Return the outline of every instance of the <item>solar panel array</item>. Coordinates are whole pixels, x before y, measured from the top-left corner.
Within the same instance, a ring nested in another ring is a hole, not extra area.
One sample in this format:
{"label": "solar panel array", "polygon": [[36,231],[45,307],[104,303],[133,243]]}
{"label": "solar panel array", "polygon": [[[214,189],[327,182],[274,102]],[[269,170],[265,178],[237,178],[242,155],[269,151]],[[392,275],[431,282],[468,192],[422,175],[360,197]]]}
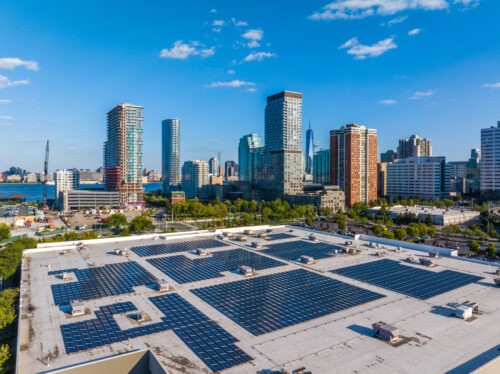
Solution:
{"label": "solar panel array", "polygon": [[167,316],[162,318],[184,343],[212,370],[217,372],[252,360],[251,357],[234,344],[238,340],[178,295],[172,293],[171,295],[154,297],[149,299]]}
{"label": "solar panel array", "polygon": [[397,292],[420,299],[427,299],[477,281],[483,278],[459,272],[447,270],[435,272],[404,265],[396,261],[387,259],[375,261],[334,270],[331,272],[344,276],[371,284]]}
{"label": "solar panel array", "polygon": [[229,246],[229,244],[213,239],[200,239],[196,240],[182,241],[177,241],[160,244],[156,244],[143,246],[131,247],[131,251],[142,257],[175,253],[188,251],[192,251],[199,248],[202,249],[206,249]]}
{"label": "solar panel array", "polygon": [[79,281],[51,285],[54,302],[57,305],[67,305],[73,300],[87,300],[100,298],[109,296],[129,293],[133,292],[133,287],[154,284],[157,279],[136,262],[132,261],[110,264],[100,267],[81,269],[69,269],[49,272],[49,275],[58,275],[67,272],[74,272]]}
{"label": "solar panel array", "polygon": [[95,313],[96,319],[89,320],[62,325],[61,328],[65,349],[68,354],[99,347],[105,345],[169,330],[173,330],[180,339],[213,371],[218,371],[250,361],[252,358],[235,345],[236,339],[177,294],[157,296],[150,299],[166,316],[161,318],[162,322],[145,324],[122,331],[113,317],[114,314],[127,313],[137,310],[135,306],[130,302],[119,303],[107,306],[103,306]]}
{"label": "solar panel array", "polygon": [[309,242],[301,240],[291,241],[266,245],[267,249],[262,250],[263,253],[291,261],[299,259],[301,255],[305,255],[313,257],[315,259],[321,259],[330,257],[336,250],[340,250],[341,247],[321,242]]}
{"label": "solar panel array", "polygon": [[296,238],[296,236],[291,234],[285,233],[277,233],[273,234],[267,234],[266,237],[267,240],[279,240],[283,239]]}
{"label": "solar panel array", "polygon": [[201,257],[194,259],[181,255],[149,259],[147,261],[164,273],[179,283],[186,283],[215,278],[223,276],[221,273],[225,271],[232,271],[237,270],[240,265],[246,265],[258,270],[281,266],[286,264],[279,261],[244,250],[239,249],[215,252],[208,257]]}
{"label": "solar panel array", "polygon": [[308,271],[300,269],[291,271],[258,277],[196,289],[191,291],[196,295],[254,335],[259,335],[304,322],[384,297],[383,295],[354,286]]}

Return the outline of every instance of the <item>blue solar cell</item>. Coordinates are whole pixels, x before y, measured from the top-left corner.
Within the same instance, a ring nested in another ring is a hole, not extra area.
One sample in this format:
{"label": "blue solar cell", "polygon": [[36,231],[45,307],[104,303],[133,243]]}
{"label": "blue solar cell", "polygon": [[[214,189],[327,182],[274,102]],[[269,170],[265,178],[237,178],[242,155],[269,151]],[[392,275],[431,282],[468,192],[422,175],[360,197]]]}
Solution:
{"label": "blue solar cell", "polygon": [[295,270],[286,272],[269,275],[192,290],[194,294],[201,298],[254,335],[259,335],[317,318],[384,297],[383,295],[354,286],[305,270]]}
{"label": "blue solar cell", "polygon": [[277,233],[273,234],[267,234],[266,237],[267,240],[279,240],[283,239],[296,238],[296,236],[291,234],[285,233]]}
{"label": "blue solar cell", "polygon": [[281,243],[269,244],[266,245],[267,249],[263,249],[262,252],[269,255],[291,261],[299,259],[303,255],[310,256],[317,260],[330,257],[335,253],[335,249],[340,251],[341,247],[321,242],[311,242],[300,240],[295,241],[290,241]]}
{"label": "blue solar cell", "polygon": [[79,281],[60,284],[51,285],[55,305],[66,305],[75,300],[86,300],[133,292],[133,287],[141,285],[147,285],[152,284],[157,280],[153,276],[137,263],[133,261],[111,264],[100,267],[81,269],[69,269],[49,272],[50,275],[56,275],[70,271],[75,273]]}
{"label": "blue solar cell", "polygon": [[212,253],[210,257],[201,257],[194,260],[183,255],[179,255],[159,258],[149,259],[147,261],[180,284],[215,278],[222,276],[221,272],[237,270],[240,265],[245,265],[253,268],[259,270],[285,265],[285,264],[276,260],[251,252],[241,249],[230,250]]}
{"label": "blue solar cell", "polygon": [[347,277],[371,284],[420,299],[427,299],[452,290],[480,280],[481,277],[471,275],[459,272],[447,270],[436,272],[405,265],[397,261],[384,259],[334,270],[331,272]]}
{"label": "blue solar cell", "polygon": [[253,359],[234,344],[237,340],[180,296],[176,294],[169,294],[150,298],[151,302],[166,316],[161,318],[162,322],[148,324],[125,330],[120,329],[113,317],[114,314],[127,313],[137,310],[131,302],[119,303],[100,307],[100,311],[95,311],[96,319],[72,323],[60,326],[65,348],[67,354],[95,348],[108,344],[168,330],[173,330],[182,341],[213,371],[220,371],[243,363]]}
{"label": "blue solar cell", "polygon": [[199,239],[195,240],[167,242],[167,243],[149,245],[144,246],[132,247],[131,250],[132,251],[141,257],[151,256],[190,251],[197,249],[206,249],[229,246],[229,244],[213,239]]}

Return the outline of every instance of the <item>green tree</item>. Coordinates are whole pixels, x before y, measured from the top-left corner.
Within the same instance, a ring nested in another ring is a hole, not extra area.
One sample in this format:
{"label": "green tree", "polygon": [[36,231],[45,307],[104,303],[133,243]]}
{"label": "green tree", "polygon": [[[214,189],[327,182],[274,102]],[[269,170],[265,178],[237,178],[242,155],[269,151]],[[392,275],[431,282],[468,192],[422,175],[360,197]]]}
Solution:
{"label": "green tree", "polygon": [[394,239],[395,237],[395,236],[392,231],[387,230],[382,233],[382,237],[389,239]]}
{"label": "green tree", "polygon": [[127,221],[126,217],[122,214],[116,213],[118,214],[113,214],[108,217],[105,221],[106,225],[107,225],[114,228],[120,228],[120,226],[126,225]]}
{"label": "green tree", "polygon": [[385,230],[383,226],[379,225],[374,225],[372,229],[372,230],[374,234],[374,235],[378,236],[382,234]]}
{"label": "green tree", "polygon": [[487,252],[489,257],[494,257],[497,251],[496,247],[495,246],[492,242],[490,242],[487,247]]}
{"label": "green tree", "polygon": [[347,221],[344,219],[338,221],[339,229],[341,230],[345,230],[347,227]]}
{"label": "green tree", "polygon": [[9,224],[8,225],[4,223],[0,223],[0,241],[6,240],[10,238],[11,237]]}
{"label": "green tree", "polygon": [[0,347],[0,373],[7,373],[9,369],[9,368],[5,366],[6,362],[9,360],[10,356],[10,350],[8,345],[3,343]]}
{"label": "green tree", "polygon": [[395,228],[393,232],[394,233],[394,237],[399,240],[403,240],[407,235],[407,234],[404,228],[402,227],[397,227],[399,228]]}
{"label": "green tree", "polygon": [[145,215],[142,215],[135,218],[130,222],[129,227],[130,232],[134,233],[138,233],[147,231],[151,231],[155,229],[155,227],[152,221]]}
{"label": "green tree", "polygon": [[16,317],[15,303],[18,293],[18,289],[14,288],[8,288],[0,292],[0,331],[13,323]]}
{"label": "green tree", "polygon": [[409,224],[407,228],[408,235],[413,236],[419,236],[420,234],[420,232],[418,226],[415,224]]}
{"label": "green tree", "polygon": [[469,249],[474,252],[477,253],[481,252],[480,251],[480,245],[477,241],[473,240],[472,240],[469,245]]}

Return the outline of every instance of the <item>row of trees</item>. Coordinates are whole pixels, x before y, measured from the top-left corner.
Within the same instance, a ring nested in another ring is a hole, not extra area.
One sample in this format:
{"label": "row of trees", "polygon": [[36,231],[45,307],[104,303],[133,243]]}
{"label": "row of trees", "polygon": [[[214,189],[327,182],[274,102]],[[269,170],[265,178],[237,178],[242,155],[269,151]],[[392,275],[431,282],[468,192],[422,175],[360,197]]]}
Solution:
{"label": "row of trees", "polygon": [[113,229],[118,233],[123,236],[131,235],[129,233],[140,233],[156,229],[153,223],[147,215],[142,215],[135,218],[128,222],[126,217],[122,214],[112,214],[105,220],[105,224],[109,227]]}
{"label": "row of trees", "polygon": [[[483,255],[483,252],[480,245],[477,241],[473,240],[472,240],[469,245],[469,249],[479,255]],[[495,246],[492,242],[489,242],[484,254],[486,254],[488,257],[492,258],[496,255],[497,251],[496,247]]]}
{"label": "row of trees", "polygon": [[[17,310],[16,312],[17,299],[19,291],[18,287],[5,288],[0,293],[0,373],[7,373],[12,371],[14,366],[12,359],[14,355],[12,354],[15,346],[16,332],[16,326]],[[36,247],[37,243],[35,239],[24,238],[9,243],[4,249],[0,251],[0,275],[3,285],[8,284],[13,284],[18,286],[18,272],[22,259],[22,254],[25,249]]]}

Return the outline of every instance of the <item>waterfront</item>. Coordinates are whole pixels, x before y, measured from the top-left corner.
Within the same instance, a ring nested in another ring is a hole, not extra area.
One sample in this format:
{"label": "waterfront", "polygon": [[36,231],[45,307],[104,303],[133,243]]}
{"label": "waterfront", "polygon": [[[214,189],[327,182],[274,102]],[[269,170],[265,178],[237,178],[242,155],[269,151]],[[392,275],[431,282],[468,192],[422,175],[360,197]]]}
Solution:
{"label": "waterfront", "polygon": [[[20,194],[25,195],[27,201],[42,201],[43,195],[43,185],[40,183],[33,184],[23,183],[0,183],[0,196],[11,196],[14,194]],[[145,192],[159,190],[163,187],[161,183],[148,183],[144,185]],[[104,184],[89,184],[87,185],[80,185],[81,189],[104,189]],[[55,199],[55,185],[47,185],[47,195],[48,199]]]}

